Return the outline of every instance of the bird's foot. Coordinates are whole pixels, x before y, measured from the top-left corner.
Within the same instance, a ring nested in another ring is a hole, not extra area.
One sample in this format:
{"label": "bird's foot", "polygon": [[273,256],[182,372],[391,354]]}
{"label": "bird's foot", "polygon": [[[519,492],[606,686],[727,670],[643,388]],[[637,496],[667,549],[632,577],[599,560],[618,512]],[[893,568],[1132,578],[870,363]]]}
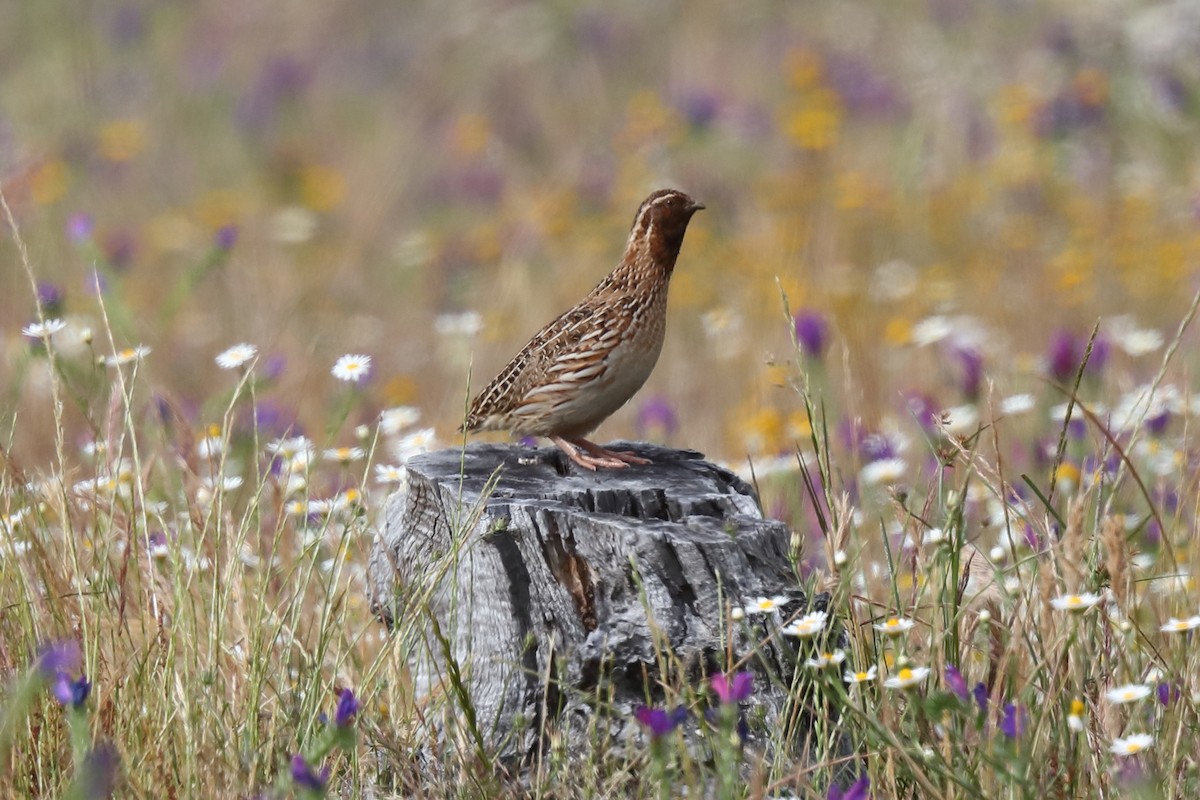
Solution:
{"label": "bird's foot", "polygon": [[582,451],[578,446],[560,437],[550,437],[553,442],[577,465],[590,471],[596,471],[599,467],[612,468],[625,468],[627,464],[614,457],[611,458],[593,455]]}
{"label": "bird's foot", "polygon": [[652,464],[651,460],[638,456],[631,452],[610,450],[585,439],[580,438],[571,441],[589,454],[598,458],[610,461],[615,460],[619,462],[622,467],[629,464],[637,465]]}

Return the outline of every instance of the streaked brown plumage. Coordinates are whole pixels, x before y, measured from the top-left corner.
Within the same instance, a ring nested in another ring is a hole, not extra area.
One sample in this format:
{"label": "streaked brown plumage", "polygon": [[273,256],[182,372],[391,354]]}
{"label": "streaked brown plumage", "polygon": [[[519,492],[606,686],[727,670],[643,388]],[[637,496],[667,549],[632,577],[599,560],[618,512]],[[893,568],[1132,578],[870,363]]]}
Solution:
{"label": "streaked brown plumage", "polygon": [[462,431],[507,430],[518,436],[547,436],[577,464],[588,469],[650,462],[632,454],[610,451],[584,438],[635,394],[650,375],[661,351],[665,330],[668,285],[690,218],[704,206],[680,191],[667,189],[654,192],[639,207],[620,263],[581,302],[542,328],[473,400]]}

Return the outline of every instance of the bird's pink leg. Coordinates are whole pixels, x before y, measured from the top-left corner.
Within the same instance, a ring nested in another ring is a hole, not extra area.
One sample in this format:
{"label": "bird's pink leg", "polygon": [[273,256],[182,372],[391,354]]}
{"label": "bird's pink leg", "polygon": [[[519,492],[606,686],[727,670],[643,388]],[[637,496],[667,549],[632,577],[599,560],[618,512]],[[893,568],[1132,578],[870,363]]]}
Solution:
{"label": "bird's pink leg", "polygon": [[[551,441],[563,451],[576,464],[585,469],[595,471],[598,467],[615,468],[623,468],[628,465],[614,455],[611,457],[591,455],[580,451],[579,447],[562,437],[552,436]],[[607,452],[600,448],[595,448],[603,452]]]}
{"label": "bird's pink leg", "polygon": [[570,440],[591,455],[607,461],[616,460],[623,462],[621,466],[628,464],[635,464],[640,465],[653,463],[650,459],[643,458],[627,451],[612,451],[583,438],[578,438]]}

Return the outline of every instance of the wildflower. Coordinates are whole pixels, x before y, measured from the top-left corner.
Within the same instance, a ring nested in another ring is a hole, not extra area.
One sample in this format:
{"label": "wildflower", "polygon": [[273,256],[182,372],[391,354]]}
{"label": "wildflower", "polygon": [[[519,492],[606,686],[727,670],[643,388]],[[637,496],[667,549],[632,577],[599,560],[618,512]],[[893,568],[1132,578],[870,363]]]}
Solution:
{"label": "wildflower", "polygon": [[72,674],[79,670],[82,663],[82,652],[79,642],[73,639],[69,639],[58,642],[41,645],[36,663],[36,668],[41,676],[46,680],[54,680],[60,672]]}
{"label": "wildflower", "polygon": [[813,658],[806,659],[806,666],[813,669],[824,669],[828,667],[840,665],[845,659],[845,651],[838,649],[831,652],[824,652]]}
{"label": "wildflower", "polygon": [[298,457],[310,457],[314,449],[313,443],[305,436],[296,436],[296,437],[276,439],[266,444],[266,450],[269,454],[279,456],[285,460],[290,461]]}
{"label": "wildflower", "polygon": [[1200,626],[1200,615],[1196,615],[1183,620],[1172,617],[1160,628],[1160,632],[1187,632],[1195,629]]}
{"label": "wildflower", "polygon": [[87,788],[82,795],[91,798],[108,798],[114,796],[120,759],[117,747],[109,741],[100,741],[85,755],[80,770],[79,785]]}
{"label": "wildflower", "polygon": [[367,377],[370,371],[371,357],[367,355],[355,354],[347,354],[338,358],[332,369],[333,376],[339,380],[356,383]]}
{"label": "wildflower", "polygon": [[482,317],[478,312],[468,311],[460,313],[447,313],[438,315],[434,322],[435,331],[440,335],[447,336],[459,336],[470,337],[478,333],[483,327]]}
{"label": "wildflower", "polygon": [[773,596],[771,597],[759,597],[754,600],[743,609],[746,614],[764,614],[776,612],[782,605],[786,604],[790,599],[786,596]]}
{"label": "wildflower", "polygon": [[839,567],[845,566],[848,561],[848,554],[843,550],[836,550],[833,559],[835,565]]}
{"label": "wildflower", "polygon": [[824,629],[828,616],[826,612],[818,611],[807,614],[781,629],[782,634],[804,639],[812,637]]}
{"label": "wildflower", "polygon": [[21,332],[26,337],[38,339],[45,339],[61,331],[66,328],[66,323],[60,319],[48,319],[43,322],[32,323],[23,328]]}
{"label": "wildflower", "polygon": [[743,620],[745,617],[745,610],[741,606],[737,607],[733,607],[730,612],[731,620],[737,622]]}
{"label": "wildflower", "polygon": [[911,620],[903,618],[892,617],[888,619],[883,623],[874,625],[874,629],[890,637],[900,636],[913,628],[915,623]]}
{"label": "wildflower", "polygon": [[1029,412],[1034,409],[1036,402],[1032,394],[1025,393],[1013,395],[1002,400],[999,406],[1001,413],[1007,416],[1013,416]]}
{"label": "wildflower", "polygon": [[340,448],[327,449],[322,453],[325,460],[337,462],[343,466],[355,461],[361,460],[366,454],[364,449],[359,447],[338,447]]}
{"label": "wildflower", "polygon": [[646,436],[648,432],[657,431],[669,436],[676,432],[678,428],[678,419],[671,403],[664,395],[654,395],[643,402],[638,411],[635,426],[636,431],[640,437]]}
{"label": "wildflower", "polygon": [[902,480],[907,472],[907,462],[901,458],[895,457],[893,458],[885,458],[870,462],[860,470],[859,479],[864,486],[892,485]]}
{"label": "wildflower", "polygon": [[418,422],[420,418],[420,411],[414,407],[406,406],[400,406],[384,410],[380,415],[380,431],[385,436],[394,436]]}
{"label": "wildflower", "polygon": [[965,679],[959,670],[954,665],[948,665],[945,670],[944,681],[947,687],[953,693],[964,703],[968,702],[970,695]]}
{"label": "wildflower", "polygon": [[1114,739],[1110,747],[1110,751],[1115,754],[1125,756],[1134,755],[1153,746],[1154,742],[1153,736],[1146,734],[1133,734],[1124,738],[1119,737]]}
{"label": "wildflower", "polygon": [[1079,699],[1075,699],[1071,701],[1070,712],[1067,718],[1067,724],[1069,729],[1074,732],[1082,732],[1085,728],[1083,716],[1085,709],[1084,703]]}
{"label": "wildflower", "polygon": [[877,667],[873,664],[868,670],[855,672],[848,670],[843,674],[844,681],[850,684],[858,684],[875,680],[877,676]]}
{"label": "wildflower", "polygon": [[831,785],[827,796],[827,800],[869,800],[869,790],[870,784],[868,776],[864,774],[849,787],[843,791],[839,786],[835,784]]}
{"label": "wildflower", "polygon": [[1149,686],[1142,684],[1128,684],[1122,686],[1116,687],[1110,690],[1106,693],[1106,697],[1109,702],[1116,704],[1123,704],[1133,702],[1149,696],[1152,691]]}
{"label": "wildflower", "polygon": [[1059,597],[1053,598],[1050,602],[1055,609],[1068,611],[1078,613],[1084,612],[1099,604],[1102,600],[1101,596],[1093,593],[1083,593],[1085,594],[1064,595]]}
{"label": "wildflower", "polygon": [[1117,345],[1129,355],[1135,358],[1152,353],[1160,349],[1164,343],[1164,339],[1161,333],[1152,329],[1133,329],[1125,332],[1117,338]]}
{"label": "wildflower", "polygon": [[334,718],[336,727],[345,728],[352,724],[360,706],[352,690],[348,689],[343,689],[339,694],[339,698]]}
{"label": "wildflower", "polygon": [[77,709],[82,707],[90,694],[91,684],[84,675],[73,681],[67,672],[59,671],[52,686],[52,692],[58,702],[62,705]]}
{"label": "wildflower", "polygon": [[406,480],[406,468],[402,466],[377,464],[375,467],[375,482],[383,484],[391,484],[398,485],[403,484]]}
{"label": "wildflower", "polygon": [[959,346],[954,348],[954,353],[957,357],[962,368],[962,392],[968,398],[973,400],[978,397],[983,374],[983,357],[975,348],[967,346]]}
{"label": "wildflower", "polygon": [[133,348],[126,348],[113,355],[109,356],[103,357],[103,363],[110,367],[123,365],[135,361],[139,361],[151,352],[151,347],[140,345]]}
{"label": "wildflower", "polygon": [[725,673],[717,673],[711,676],[711,687],[723,704],[728,704],[740,702],[748,698],[753,690],[753,673],[746,671],[736,672],[731,676]]}
{"label": "wildflower", "polygon": [[323,792],[331,770],[327,766],[318,771],[314,770],[302,755],[296,753],[291,762],[291,774],[294,782],[299,788],[317,792]]}
{"label": "wildflower", "polygon": [[927,667],[909,668],[905,667],[884,682],[885,687],[899,689],[908,689],[914,687],[923,682],[931,670]]}
{"label": "wildflower", "polygon": [[669,711],[662,709],[639,706],[635,709],[635,716],[638,721],[649,730],[652,738],[657,740],[673,731],[687,719],[688,713],[687,709],[681,706]]}
{"label": "wildflower", "polygon": [[979,422],[979,412],[973,405],[963,405],[948,409],[942,413],[939,427],[946,436],[962,438],[972,435],[976,432]]}
{"label": "wildflower", "polygon": [[1028,713],[1024,707],[1009,703],[1004,706],[1002,718],[1000,724],[1000,730],[1007,738],[1016,739],[1022,735],[1028,724]]}
{"label": "wildflower", "polygon": [[985,683],[979,682],[972,688],[972,695],[981,714],[987,710],[989,699],[988,689]]}
{"label": "wildflower", "polygon": [[242,366],[257,356],[257,348],[254,344],[240,343],[229,348],[216,356],[215,361],[220,368],[228,370],[235,369]]}
{"label": "wildflower", "polygon": [[399,463],[404,464],[414,456],[430,451],[437,446],[434,428],[424,428],[410,433],[395,441],[393,445],[393,454]]}
{"label": "wildflower", "polygon": [[820,359],[827,343],[828,323],[819,312],[812,310],[803,310],[794,317],[794,329],[796,340],[801,346],[806,355],[816,359]]}

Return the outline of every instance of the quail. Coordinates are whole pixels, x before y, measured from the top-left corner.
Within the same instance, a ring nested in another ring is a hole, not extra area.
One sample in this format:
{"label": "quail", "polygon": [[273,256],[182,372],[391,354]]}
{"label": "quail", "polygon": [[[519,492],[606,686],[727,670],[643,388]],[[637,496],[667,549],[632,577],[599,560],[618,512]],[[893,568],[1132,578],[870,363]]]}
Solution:
{"label": "quail", "polygon": [[651,462],[632,453],[609,450],[585,438],[643,387],[658,359],[664,341],[668,286],[690,219],[705,206],[678,190],[664,189],[653,192],[638,208],[621,261],[582,301],[543,327],[472,401],[461,431],[506,430],[517,436],[549,437],[576,464],[586,469],[618,468]]}

